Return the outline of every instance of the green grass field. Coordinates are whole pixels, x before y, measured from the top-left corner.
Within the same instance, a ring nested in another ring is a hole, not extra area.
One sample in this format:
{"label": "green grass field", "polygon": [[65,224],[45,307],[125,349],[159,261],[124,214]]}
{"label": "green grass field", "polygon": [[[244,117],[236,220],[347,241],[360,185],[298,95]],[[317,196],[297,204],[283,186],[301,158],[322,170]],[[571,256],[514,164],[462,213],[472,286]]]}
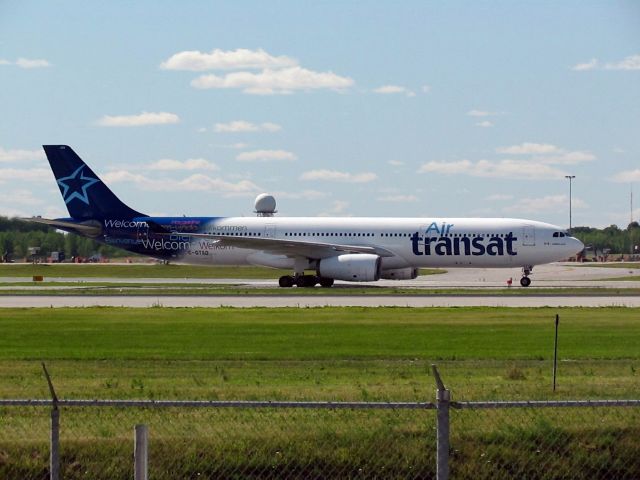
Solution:
{"label": "green grass field", "polygon": [[[548,392],[555,313],[561,315],[560,352],[564,371],[562,396],[635,394],[640,384],[634,370],[640,366],[640,317],[638,309],[618,308],[577,309],[425,308],[209,309],[162,309],[91,308],[87,309],[4,309],[0,321],[0,391],[3,397],[42,395],[46,393],[38,361],[47,361],[64,397],[186,398],[297,398],[358,400],[363,398],[424,399],[425,389],[432,390],[428,369],[430,362],[442,363],[443,373],[458,390],[476,397],[503,395],[544,397]],[[612,378],[617,379],[613,391],[605,387]]]}
{"label": "green grass field", "polygon": [[617,262],[613,263],[607,262],[588,262],[586,263],[577,263],[576,266],[592,267],[615,268],[638,269],[640,269],[640,262]]}
{"label": "green grass field", "polygon": [[[39,362],[45,360],[60,398],[228,399],[434,401],[435,384],[428,366],[436,362],[454,400],[604,398],[637,398],[640,390],[640,311],[628,308],[546,308],[534,309],[472,308],[162,309],[89,308],[85,309],[4,309],[0,311],[0,398],[48,398],[48,390]],[[151,433],[150,469],[154,478],[432,478],[434,473],[434,413],[430,411],[203,410],[199,409],[61,409],[64,478],[131,479],[131,434],[134,423],[148,423]],[[456,478],[552,478],[536,467],[540,454],[561,478],[598,478],[598,472],[613,472],[613,478],[634,478],[640,456],[637,409],[597,410],[544,409],[533,411],[452,412],[452,471]],[[0,408],[0,478],[40,478],[47,469],[47,409]],[[560,315],[558,392],[550,391],[555,313]]]}
{"label": "green grass field", "polygon": [[45,277],[75,277],[84,278],[88,277],[143,278],[245,278],[250,279],[277,278],[281,275],[290,274],[288,271],[260,267],[246,266],[235,267],[219,266],[211,267],[207,266],[151,264],[142,264],[138,263],[128,264],[64,264],[0,264],[0,277],[30,277],[34,275],[41,275]]}

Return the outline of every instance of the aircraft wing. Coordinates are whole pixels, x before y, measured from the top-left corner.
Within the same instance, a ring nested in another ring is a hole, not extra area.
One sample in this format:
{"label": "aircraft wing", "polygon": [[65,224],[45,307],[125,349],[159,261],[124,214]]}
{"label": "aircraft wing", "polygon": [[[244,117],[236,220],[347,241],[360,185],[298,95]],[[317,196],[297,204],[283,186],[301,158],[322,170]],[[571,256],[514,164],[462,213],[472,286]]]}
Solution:
{"label": "aircraft wing", "polygon": [[23,221],[41,224],[62,229],[72,229],[89,236],[96,236],[101,233],[101,229],[99,225],[95,225],[82,223],[78,223],[62,220],[56,220],[39,217],[32,217],[30,218],[21,218]]}
{"label": "aircraft wing", "polygon": [[273,254],[285,255],[291,257],[305,257],[315,259],[332,257],[344,253],[365,253],[378,255],[382,257],[389,257],[396,256],[392,251],[376,246],[361,246],[299,240],[279,239],[260,237],[245,237],[225,236],[213,234],[206,234],[174,232],[170,233],[166,232],[165,235],[173,235],[214,240],[217,245],[258,250]]}

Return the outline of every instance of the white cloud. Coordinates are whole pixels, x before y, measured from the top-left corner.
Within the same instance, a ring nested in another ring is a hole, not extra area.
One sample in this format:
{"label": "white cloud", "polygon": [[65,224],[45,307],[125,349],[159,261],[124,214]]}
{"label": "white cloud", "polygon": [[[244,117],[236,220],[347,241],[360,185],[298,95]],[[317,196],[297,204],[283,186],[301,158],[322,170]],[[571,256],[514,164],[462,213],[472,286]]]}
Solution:
{"label": "white cloud", "polygon": [[595,160],[596,156],[589,152],[579,151],[567,151],[554,145],[548,144],[530,143],[527,142],[517,145],[496,148],[496,152],[501,154],[522,155],[532,155],[532,161],[546,164],[567,165],[573,165],[584,162]]}
{"label": "white cloud", "polygon": [[329,89],[336,90],[342,90],[352,86],[354,82],[351,78],[338,76],[332,72],[317,72],[297,66],[278,70],[266,69],[259,73],[245,72],[235,72],[220,76],[212,74],[208,75],[203,75],[191,81],[193,87],[201,89],[224,89],[233,88],[242,89],[243,93],[266,95],[292,93],[297,90]]}
{"label": "white cloud", "polygon": [[423,93],[430,93],[431,91],[431,86],[426,84],[422,86],[421,89]]}
{"label": "white cloud", "polygon": [[273,56],[261,49],[256,50],[240,49],[226,51],[218,49],[214,49],[209,53],[205,53],[198,51],[185,51],[174,54],[159,66],[166,70],[182,70],[195,71],[218,70],[263,69],[274,68],[283,68],[296,66],[298,61],[286,56]]}
{"label": "white cloud", "polygon": [[152,191],[173,191],[177,192],[184,191],[206,191],[214,193],[219,193],[227,196],[232,195],[252,194],[261,190],[257,185],[247,180],[241,180],[235,183],[202,174],[194,174],[181,180],[173,179],[152,179],[141,174],[135,174],[125,170],[119,170],[106,173],[103,176],[103,181],[110,183],[121,183],[126,182],[135,184],[143,190]]}
{"label": "white cloud", "polygon": [[509,200],[513,199],[513,195],[505,194],[493,194],[486,197],[487,200],[492,201],[500,201]]}
{"label": "white cloud", "polygon": [[496,148],[496,152],[502,154],[514,154],[518,155],[525,154],[541,154],[560,153],[564,151],[559,148],[550,144],[544,144],[524,142],[523,144]]}
{"label": "white cloud", "polygon": [[236,156],[236,160],[241,162],[264,161],[293,161],[297,159],[297,156],[291,152],[280,150],[255,150],[257,151],[242,152]]}
{"label": "white cloud", "polygon": [[[569,208],[569,199],[568,195],[551,195],[537,198],[523,198],[518,200],[511,205],[504,207],[503,210],[506,213],[513,213],[522,212],[524,213],[551,212],[561,211]],[[585,202],[578,198],[574,197],[572,199],[572,208],[577,209],[586,208]]]}
{"label": "white cloud", "polygon": [[0,168],[0,183],[19,181],[42,182],[44,181],[49,182],[53,181],[53,177],[50,169],[42,168],[21,169],[11,168]]}
{"label": "white cloud", "polygon": [[333,201],[329,210],[319,213],[318,216],[327,216],[344,215],[349,205],[349,202],[340,200]]}
{"label": "white cloud", "polygon": [[45,158],[43,150],[39,149],[34,150],[12,149],[7,150],[1,147],[0,148],[0,162],[16,162],[36,160],[40,160]]}
{"label": "white cloud", "polygon": [[33,206],[42,205],[46,203],[38,198],[34,197],[33,192],[29,190],[21,189],[3,193],[0,193],[0,204],[25,205]]}
{"label": "white cloud", "polygon": [[486,128],[489,128],[494,126],[495,125],[491,122],[487,120],[483,121],[482,121],[475,124],[475,126]]}
{"label": "white cloud", "polygon": [[329,192],[307,189],[305,190],[296,191],[292,192],[282,191],[277,191],[273,192],[274,197],[277,199],[283,198],[286,199],[316,200],[330,196]]}
{"label": "white cloud", "polygon": [[627,56],[622,60],[618,62],[611,63],[607,63],[604,68],[608,70],[640,70],[640,53],[635,55]]}
{"label": "white cloud", "polygon": [[477,117],[481,117],[494,116],[499,114],[496,112],[486,111],[482,110],[472,109],[465,114],[468,116]]}
{"label": "white cloud", "polygon": [[593,160],[596,159],[596,156],[588,152],[576,151],[571,152],[565,152],[559,155],[536,157],[536,159],[544,163],[550,164],[565,165],[572,165]]}
{"label": "white cloud", "polygon": [[305,180],[314,181],[318,180],[323,181],[332,181],[350,183],[367,183],[377,179],[377,175],[371,172],[355,173],[342,172],[333,170],[322,169],[318,170],[313,170],[305,172],[300,176],[300,180]]}
{"label": "white cloud", "polygon": [[240,142],[235,142],[237,143],[225,144],[220,144],[212,145],[217,148],[238,149],[245,149],[249,147],[250,145],[246,143]]}
{"label": "white cloud", "polygon": [[418,171],[420,173],[434,173],[452,175],[467,175],[476,177],[493,178],[516,179],[542,180],[545,179],[563,179],[566,172],[559,170],[548,165],[524,161],[512,160],[502,160],[498,161],[482,160],[475,162],[467,160],[461,160],[452,162],[442,162],[432,161],[423,164]]}
{"label": "white cloud", "polygon": [[384,85],[373,90],[374,93],[383,94],[403,94],[407,96],[411,97],[415,96],[415,93],[409,89],[403,86],[393,85]]}
{"label": "white cloud", "polygon": [[218,133],[232,133],[255,132],[276,132],[282,129],[280,125],[270,122],[265,122],[260,124],[256,124],[246,121],[238,120],[225,123],[216,123],[214,126],[214,131]]}
{"label": "white cloud", "polygon": [[150,170],[163,171],[196,170],[218,170],[219,168],[216,164],[205,159],[198,158],[196,159],[189,159],[182,161],[171,159],[163,159],[150,163],[143,168]]}
{"label": "white cloud", "polygon": [[377,200],[383,202],[400,203],[404,203],[415,202],[419,200],[417,196],[413,195],[388,195],[386,196],[378,197]]}
{"label": "white cloud", "polygon": [[625,57],[623,60],[616,62],[612,62],[601,64],[598,59],[594,58],[591,59],[587,62],[574,65],[571,69],[575,71],[586,71],[599,69],[600,70],[612,70],[633,71],[640,70],[640,54],[636,54]]}
{"label": "white cloud", "polygon": [[574,65],[571,69],[575,71],[583,71],[592,70],[598,67],[598,60],[595,58],[593,58],[587,62]]}
{"label": "white cloud", "polygon": [[636,169],[632,170],[622,171],[612,176],[611,179],[612,181],[621,183],[640,182],[640,169]]}
{"label": "white cloud", "polygon": [[397,167],[404,166],[405,164],[405,162],[399,160],[395,160],[389,160],[387,163],[392,166]]}
{"label": "white cloud", "polygon": [[51,65],[47,60],[41,59],[32,59],[20,58],[14,63],[19,67],[24,69],[28,69],[41,68],[50,67]]}
{"label": "white cloud", "polygon": [[11,62],[5,59],[0,59],[0,65],[11,65]]}
{"label": "white cloud", "polygon": [[141,114],[135,115],[128,115],[114,116],[104,115],[97,123],[97,125],[111,127],[131,127],[152,125],[173,124],[179,123],[180,119],[176,114],[165,112],[142,112]]}

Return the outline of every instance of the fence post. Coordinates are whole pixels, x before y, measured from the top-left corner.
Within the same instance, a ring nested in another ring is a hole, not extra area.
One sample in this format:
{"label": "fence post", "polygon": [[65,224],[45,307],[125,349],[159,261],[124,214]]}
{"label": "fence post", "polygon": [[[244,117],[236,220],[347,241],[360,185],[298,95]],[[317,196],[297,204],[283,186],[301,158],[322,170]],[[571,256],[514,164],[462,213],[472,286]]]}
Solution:
{"label": "fence post", "polygon": [[450,418],[449,414],[450,406],[450,391],[446,389],[438,372],[436,365],[432,365],[432,369],[437,385],[436,399],[437,411],[437,455],[436,476],[437,480],[448,480],[449,476],[449,455],[450,447],[449,436]]}
{"label": "fence post", "polygon": [[50,442],[50,480],[59,480],[60,476],[60,462],[59,439],[59,418],[58,399],[49,374],[43,361],[42,365],[49,388],[52,399],[51,419]]}
{"label": "fence post", "polygon": [[59,440],[59,411],[56,404],[51,411],[50,459],[50,480],[59,480],[60,476],[60,463]]}
{"label": "fence post", "polygon": [[148,426],[143,424],[135,425],[134,446],[134,480],[148,480]]}

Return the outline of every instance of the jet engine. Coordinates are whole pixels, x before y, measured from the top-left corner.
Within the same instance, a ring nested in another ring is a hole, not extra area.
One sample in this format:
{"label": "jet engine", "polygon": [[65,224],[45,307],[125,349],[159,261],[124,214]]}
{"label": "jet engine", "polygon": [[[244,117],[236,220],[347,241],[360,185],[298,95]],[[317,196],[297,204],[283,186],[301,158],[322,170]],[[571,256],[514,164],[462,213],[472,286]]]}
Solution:
{"label": "jet engine", "polygon": [[402,268],[398,269],[394,269],[382,270],[380,278],[384,279],[395,280],[408,280],[417,278],[419,272],[419,268]]}
{"label": "jet engine", "polygon": [[373,254],[345,254],[337,256],[326,258],[319,261],[317,269],[317,273],[319,277],[330,278],[348,281],[359,282],[376,281],[380,279],[381,261],[381,257]]}

